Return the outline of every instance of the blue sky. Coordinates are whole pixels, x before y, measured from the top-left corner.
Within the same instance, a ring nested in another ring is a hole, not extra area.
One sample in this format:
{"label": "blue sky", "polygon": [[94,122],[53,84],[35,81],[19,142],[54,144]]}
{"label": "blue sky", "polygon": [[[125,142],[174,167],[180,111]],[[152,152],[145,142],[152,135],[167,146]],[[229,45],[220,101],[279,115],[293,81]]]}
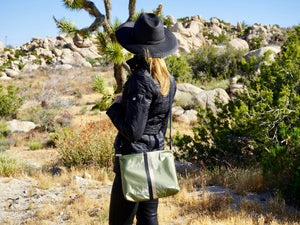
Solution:
{"label": "blue sky", "polygon": [[[277,24],[281,27],[291,27],[295,25],[300,25],[300,0],[233,0],[229,1],[221,0],[206,1],[200,0],[137,0],[136,11],[144,10],[149,11],[156,9],[159,3],[163,3],[164,7],[163,11],[163,15],[172,15],[176,18],[180,18],[188,16],[199,15],[208,21],[211,17],[216,17],[222,20],[227,21],[234,25],[239,21],[243,21],[250,26],[255,23],[272,24]],[[34,37],[42,37],[40,38],[50,37],[54,38],[59,34],[52,17],[53,15],[58,19],[66,18],[75,22],[78,28],[89,26],[93,20],[86,11],[82,10],[78,11],[72,11],[65,8],[62,3],[62,0],[18,0],[6,1],[2,0],[0,6],[0,40],[6,45],[20,46],[30,41]],[[112,6],[112,18],[119,18],[122,22],[126,20],[128,16],[128,0],[111,0]],[[104,5],[103,0],[93,0],[100,11],[104,14]]]}

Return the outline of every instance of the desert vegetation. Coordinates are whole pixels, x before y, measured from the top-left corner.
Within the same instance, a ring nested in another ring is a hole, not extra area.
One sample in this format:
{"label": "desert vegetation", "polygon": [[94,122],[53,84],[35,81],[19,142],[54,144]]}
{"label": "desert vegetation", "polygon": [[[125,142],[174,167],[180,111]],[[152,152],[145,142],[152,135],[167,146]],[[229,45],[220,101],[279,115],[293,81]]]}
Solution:
{"label": "desert vegetation", "polygon": [[[299,128],[300,30],[299,26],[287,29],[284,37],[279,36],[273,37],[272,41],[282,40],[280,54],[268,50],[261,56],[245,56],[248,50],[235,48],[227,44],[230,39],[229,31],[236,32],[233,26],[215,18],[216,22],[229,29],[216,37],[209,32],[210,23],[205,21],[202,33],[206,34],[208,44],[189,52],[181,52],[166,59],[167,65],[178,83],[188,83],[206,90],[222,89],[231,95],[229,101],[224,103],[216,96],[215,103],[217,110],[213,111],[210,107],[203,108],[186,98],[176,99],[174,106],[181,106],[185,110],[197,110],[197,122],[189,125],[175,120],[172,125],[174,153],[178,166],[178,172],[181,190],[177,195],[159,200],[159,224],[209,225],[214,224],[299,224],[300,218],[299,208],[300,204],[300,175]],[[124,60],[130,56],[121,49],[114,39],[114,30],[119,23],[111,24],[110,20],[103,20],[103,15],[94,8],[95,22],[89,28],[94,32],[97,28],[99,20],[106,29],[96,34],[97,49],[104,56],[98,59],[86,58],[88,62],[96,67],[79,67],[66,70],[59,70],[51,67],[56,59],[47,57],[47,66],[30,72],[23,72],[13,80],[0,80],[0,186],[4,192],[12,185],[15,192],[9,198],[3,197],[3,216],[0,221],[5,224],[17,224],[21,221],[25,224],[108,224],[109,192],[114,175],[112,171],[114,151],[113,144],[116,131],[104,112],[112,103],[127,75]],[[88,29],[79,30],[67,20],[59,21],[55,19],[59,28],[72,34],[77,42],[84,41],[80,36],[88,37]],[[6,54],[15,54],[0,66],[0,73],[16,60],[31,53],[37,55],[36,50],[28,51],[5,49]],[[35,127],[26,132],[12,132],[7,122],[15,120],[34,122]],[[261,36],[249,40],[250,50],[263,47]],[[241,39],[250,32],[250,27],[242,23],[242,28],[237,34]],[[84,5],[75,5],[76,1],[65,1],[68,7],[76,9],[86,9]],[[242,87],[239,91],[231,93],[231,85],[233,79]],[[134,19],[135,1],[130,1],[130,19]],[[192,21],[188,18],[177,19],[188,27]],[[171,28],[171,19],[162,17],[165,25]],[[108,3],[106,16],[110,19],[110,8]],[[155,11],[161,15],[162,5]],[[18,67],[21,72],[25,65],[21,64]],[[34,58],[39,61],[44,58]],[[169,141],[166,137],[166,146]]]}

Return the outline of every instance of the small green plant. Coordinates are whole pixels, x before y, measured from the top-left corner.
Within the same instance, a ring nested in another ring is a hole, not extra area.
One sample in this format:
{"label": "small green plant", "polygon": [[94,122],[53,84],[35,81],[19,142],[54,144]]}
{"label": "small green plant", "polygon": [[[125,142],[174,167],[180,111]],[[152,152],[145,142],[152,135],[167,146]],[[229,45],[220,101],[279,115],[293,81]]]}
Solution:
{"label": "small green plant", "polygon": [[19,70],[22,70],[24,68],[25,64],[22,64],[18,65]]}
{"label": "small green plant", "polygon": [[0,87],[0,116],[4,118],[16,118],[17,111],[21,106],[24,100],[24,99],[18,96],[18,94],[19,88],[13,87],[15,86],[10,85],[6,88],[4,88],[1,84]]}
{"label": "small green plant", "polygon": [[22,170],[23,170],[25,164],[24,163],[21,159],[9,153],[5,152],[0,152],[0,175],[2,176],[6,176],[6,177],[14,175]]}
{"label": "small green plant", "polygon": [[82,128],[77,132],[69,128],[63,128],[57,135],[58,139],[54,140],[57,147],[60,155],[65,166],[70,167],[79,166],[83,167],[88,166],[94,166],[100,168],[110,168],[112,165],[114,153],[113,144],[114,135],[113,134],[113,127],[112,123],[108,122],[91,122],[87,124],[80,127]]}
{"label": "small green plant", "polygon": [[93,77],[92,85],[92,89],[97,92],[104,94],[106,93],[106,87],[107,85],[105,79],[101,78],[100,75],[96,74]]}
{"label": "small green plant", "polygon": [[96,62],[96,60],[90,57],[88,57],[86,58],[87,62],[88,62],[93,66]]}
{"label": "small green plant", "polygon": [[29,141],[29,145],[28,145],[30,150],[37,150],[42,148],[42,144],[40,140],[36,139],[33,139]]}
{"label": "small green plant", "polygon": [[8,137],[10,134],[11,133],[7,126],[6,122],[5,121],[1,121],[0,119],[0,137]]}
{"label": "small green plant", "polygon": [[96,103],[92,108],[92,110],[98,110],[96,109],[103,111],[107,110],[112,104],[113,102],[113,95],[109,95],[111,94],[107,95],[103,96],[103,97],[100,102]]}
{"label": "small green plant", "polygon": [[87,106],[82,106],[81,110],[80,111],[81,116],[82,115],[86,114],[87,110]]}
{"label": "small green plant", "polygon": [[46,64],[50,65],[51,63],[52,65],[53,58],[51,57],[46,60]]}

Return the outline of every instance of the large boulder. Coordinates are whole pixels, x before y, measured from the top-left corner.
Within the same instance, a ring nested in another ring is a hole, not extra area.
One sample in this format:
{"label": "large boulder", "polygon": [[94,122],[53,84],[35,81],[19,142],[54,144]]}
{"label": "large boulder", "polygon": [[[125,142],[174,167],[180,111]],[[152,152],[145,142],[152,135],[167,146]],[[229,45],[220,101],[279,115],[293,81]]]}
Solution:
{"label": "large boulder", "polygon": [[220,88],[215,88],[217,89],[202,92],[195,97],[195,103],[203,108],[209,108],[215,113],[217,112],[217,108],[215,104],[216,99],[222,103],[224,104],[228,103],[228,102],[230,98],[226,91],[225,90]]}
{"label": "large boulder", "polygon": [[235,38],[231,40],[230,40],[228,44],[229,45],[236,49],[240,49],[242,50],[249,51],[249,47],[248,43],[244,40],[239,38]]}
{"label": "large boulder", "polygon": [[10,131],[14,133],[26,133],[36,128],[38,126],[34,123],[29,121],[25,121],[13,120],[7,122],[7,126]]}
{"label": "large boulder", "polygon": [[4,71],[7,75],[8,76],[12,78],[18,77],[20,73],[19,71],[12,69],[7,68],[5,69],[4,70]]}
{"label": "large boulder", "polygon": [[254,57],[252,56],[259,57],[263,57],[265,52],[270,50],[271,51],[274,53],[273,55],[270,56],[270,60],[273,60],[274,59],[274,54],[276,54],[277,54],[281,51],[281,47],[279,46],[266,46],[268,47],[263,47],[259,49],[253,50],[249,52],[243,56],[245,59],[249,59],[249,57]]}

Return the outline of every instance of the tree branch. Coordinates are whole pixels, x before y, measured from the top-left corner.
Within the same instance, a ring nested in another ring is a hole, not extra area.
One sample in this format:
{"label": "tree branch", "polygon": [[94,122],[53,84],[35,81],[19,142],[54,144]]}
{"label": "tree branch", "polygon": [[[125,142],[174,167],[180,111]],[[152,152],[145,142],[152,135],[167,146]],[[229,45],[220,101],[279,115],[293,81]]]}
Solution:
{"label": "tree branch", "polygon": [[85,9],[91,15],[95,17],[95,19],[94,21],[89,27],[81,29],[77,32],[81,35],[83,35],[87,33],[90,33],[97,30],[100,26],[104,23],[105,17],[97,8],[93,2],[86,0],[84,0],[83,3],[83,9]]}

